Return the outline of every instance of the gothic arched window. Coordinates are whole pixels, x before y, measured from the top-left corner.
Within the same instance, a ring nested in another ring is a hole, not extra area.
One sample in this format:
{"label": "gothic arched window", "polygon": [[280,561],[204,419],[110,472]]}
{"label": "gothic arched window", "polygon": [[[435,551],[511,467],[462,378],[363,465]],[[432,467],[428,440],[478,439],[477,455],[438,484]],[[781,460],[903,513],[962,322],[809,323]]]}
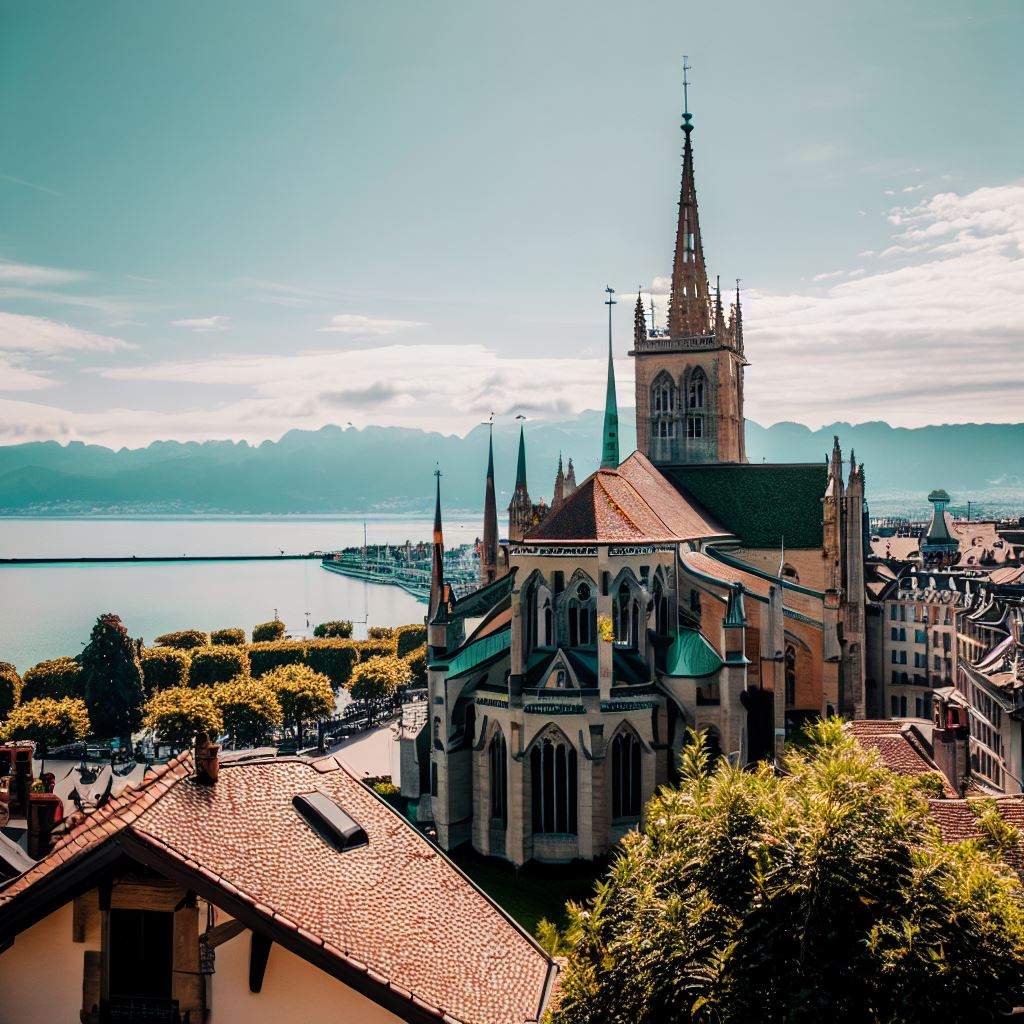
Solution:
{"label": "gothic arched window", "polygon": [[580,582],[569,599],[567,612],[569,632],[569,647],[585,647],[592,646],[594,642],[596,609],[593,603],[591,586],[585,582]]}
{"label": "gothic arched window", "polygon": [[543,645],[549,647],[553,645],[553,613],[550,598],[546,598],[543,610]]}
{"label": "gothic arched window", "polygon": [[658,438],[675,438],[676,428],[675,414],[676,410],[676,389],[672,377],[663,370],[656,378],[652,386],[651,395],[651,411],[654,422],[653,435]]}
{"label": "gothic arched window", "polygon": [[612,743],[612,819],[639,817],[641,810],[642,794],[641,747],[639,740],[632,732],[625,730],[616,735]]}
{"label": "gothic arched window", "polygon": [[653,594],[655,613],[655,631],[658,636],[666,636],[668,631],[668,599],[664,591],[664,586],[659,575],[655,578]]}
{"label": "gothic arched window", "polygon": [[630,591],[625,579],[621,584],[614,604],[615,622],[615,642],[621,645],[627,645],[631,642],[630,601]]}
{"label": "gothic arched window", "polygon": [[796,651],[794,645],[786,645],[784,659],[785,697],[785,702],[787,707],[792,707],[795,703],[796,675]]}
{"label": "gothic arched window", "polygon": [[697,367],[693,372],[689,380],[688,399],[688,409],[693,410],[703,410],[705,407],[706,395],[706,383],[707,379],[704,371],[701,367]]}
{"label": "gothic arched window", "polygon": [[533,833],[575,834],[577,830],[577,761],[575,749],[560,735],[545,738],[534,745],[530,754],[532,825]]}
{"label": "gothic arched window", "polygon": [[503,733],[499,730],[493,736],[488,750],[490,787],[490,817],[492,822],[507,825],[507,746]]}

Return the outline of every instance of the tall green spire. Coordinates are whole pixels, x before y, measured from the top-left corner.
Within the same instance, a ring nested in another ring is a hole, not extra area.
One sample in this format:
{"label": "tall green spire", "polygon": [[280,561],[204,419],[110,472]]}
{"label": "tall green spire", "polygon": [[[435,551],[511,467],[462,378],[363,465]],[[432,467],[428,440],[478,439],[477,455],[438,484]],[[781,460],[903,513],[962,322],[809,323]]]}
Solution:
{"label": "tall green spire", "polygon": [[527,486],[525,445],[523,425],[521,423],[518,453],[517,470],[515,486],[517,490],[521,488],[526,491]]}
{"label": "tall green spire", "polygon": [[613,289],[609,286],[605,290],[608,296],[605,303],[608,307],[608,363],[606,397],[603,430],[603,442],[601,468],[616,468],[620,462],[619,452],[618,419],[612,343],[612,307],[616,302]]}

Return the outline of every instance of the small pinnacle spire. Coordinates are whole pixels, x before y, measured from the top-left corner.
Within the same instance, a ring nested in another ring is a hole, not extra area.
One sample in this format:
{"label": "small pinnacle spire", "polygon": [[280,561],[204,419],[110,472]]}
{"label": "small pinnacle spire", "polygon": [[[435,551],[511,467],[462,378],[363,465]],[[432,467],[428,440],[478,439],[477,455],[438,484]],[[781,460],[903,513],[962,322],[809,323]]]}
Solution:
{"label": "small pinnacle spire", "polygon": [[516,490],[521,489],[525,491],[527,487],[526,458],[524,432],[523,424],[521,423],[518,449],[517,470],[516,481],[515,486]]}
{"label": "small pinnacle spire", "polygon": [[489,430],[488,461],[485,488],[485,502],[481,559],[481,582],[485,584],[496,578],[498,555],[498,530],[494,475],[493,448],[493,413],[488,423]]}
{"label": "small pinnacle spire", "polygon": [[735,310],[733,328],[734,338],[735,344],[738,350],[742,351],[743,347],[743,339],[742,318],[740,294],[740,278],[736,278],[736,287]]}
{"label": "small pinnacle spire", "polygon": [[440,603],[444,589],[443,560],[444,547],[442,525],[440,486],[441,472],[438,465],[434,473],[436,480],[436,491],[433,535],[431,579],[428,621],[432,619]]}
{"label": "small pinnacle spire", "polygon": [[715,333],[717,338],[722,339],[725,334],[725,320],[721,297],[720,276],[716,276],[715,313]]}
{"label": "small pinnacle spire", "polygon": [[634,340],[637,345],[645,341],[647,337],[647,332],[645,312],[643,307],[641,291],[638,289],[637,299],[635,308],[634,319]]}
{"label": "small pinnacle spire", "polygon": [[608,307],[608,359],[606,397],[603,430],[603,439],[601,468],[616,468],[619,463],[618,418],[612,342],[612,308],[616,302],[614,298],[614,289],[608,286],[605,290],[608,297],[605,303]]}

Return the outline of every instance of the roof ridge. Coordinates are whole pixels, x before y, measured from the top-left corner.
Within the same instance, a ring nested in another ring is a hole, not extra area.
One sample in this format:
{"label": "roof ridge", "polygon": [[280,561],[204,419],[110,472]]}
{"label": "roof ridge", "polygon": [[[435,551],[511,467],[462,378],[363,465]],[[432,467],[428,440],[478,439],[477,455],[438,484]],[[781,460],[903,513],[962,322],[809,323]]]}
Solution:
{"label": "roof ridge", "polygon": [[[618,514],[636,531],[641,534],[645,532],[644,528],[639,525],[632,516],[627,513],[611,494],[602,481],[601,486],[602,492]],[[613,475],[631,489],[634,494],[638,497],[662,526],[668,529],[664,522],[653,510],[637,489],[624,477],[615,470],[604,470],[609,475]]]}

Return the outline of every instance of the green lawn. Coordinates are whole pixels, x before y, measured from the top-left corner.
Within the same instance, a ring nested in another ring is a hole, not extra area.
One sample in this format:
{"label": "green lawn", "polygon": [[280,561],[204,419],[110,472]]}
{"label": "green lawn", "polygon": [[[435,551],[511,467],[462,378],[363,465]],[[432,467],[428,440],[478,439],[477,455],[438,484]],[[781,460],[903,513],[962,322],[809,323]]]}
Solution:
{"label": "green lawn", "polygon": [[467,844],[451,855],[460,868],[485,892],[530,933],[535,935],[537,923],[545,917],[562,929],[566,924],[565,903],[570,900],[582,902],[592,894],[595,882],[606,870],[607,862],[589,863],[577,861],[564,865],[542,865],[531,863],[517,870],[512,865],[497,859],[480,857]]}

